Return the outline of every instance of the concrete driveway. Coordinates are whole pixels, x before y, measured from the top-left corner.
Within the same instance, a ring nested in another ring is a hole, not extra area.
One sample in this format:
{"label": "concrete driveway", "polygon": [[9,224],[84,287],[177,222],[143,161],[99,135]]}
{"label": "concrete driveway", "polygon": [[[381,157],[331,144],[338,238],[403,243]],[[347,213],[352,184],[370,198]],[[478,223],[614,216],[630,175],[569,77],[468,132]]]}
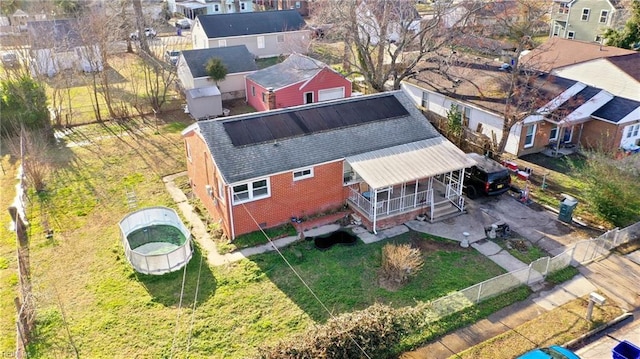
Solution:
{"label": "concrete driveway", "polygon": [[467,209],[469,214],[478,222],[487,227],[493,223],[503,221],[509,225],[512,230],[535,245],[543,249],[552,255],[562,254],[566,247],[600,234],[600,233],[588,228],[583,228],[575,223],[570,225],[559,220],[557,214],[538,205],[526,205],[516,200],[509,192],[502,195],[494,197],[482,197],[475,200],[467,200]]}

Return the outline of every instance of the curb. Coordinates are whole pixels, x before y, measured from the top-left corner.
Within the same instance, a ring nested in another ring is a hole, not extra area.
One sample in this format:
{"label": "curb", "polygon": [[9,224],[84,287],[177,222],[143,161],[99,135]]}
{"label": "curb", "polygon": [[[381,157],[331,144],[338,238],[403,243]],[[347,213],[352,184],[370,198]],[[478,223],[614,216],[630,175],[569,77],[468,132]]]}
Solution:
{"label": "curb", "polygon": [[615,325],[626,321],[633,318],[634,316],[633,312],[626,312],[607,323],[604,324],[599,327],[584,334],[579,337],[572,340],[566,343],[563,347],[570,349],[578,349],[584,346],[589,343],[588,339],[595,336],[605,330]]}

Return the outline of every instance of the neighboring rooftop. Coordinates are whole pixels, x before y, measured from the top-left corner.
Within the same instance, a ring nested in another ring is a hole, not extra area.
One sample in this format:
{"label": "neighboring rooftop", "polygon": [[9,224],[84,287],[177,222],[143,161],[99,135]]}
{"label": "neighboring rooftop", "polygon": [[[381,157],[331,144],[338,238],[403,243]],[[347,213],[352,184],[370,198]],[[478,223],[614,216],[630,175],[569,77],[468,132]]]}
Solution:
{"label": "neighboring rooftop", "polygon": [[256,12],[203,15],[199,15],[197,19],[199,20],[208,38],[216,38],[251,35],[296,31],[304,28],[306,23],[296,9],[288,10]]}
{"label": "neighboring rooftop", "polygon": [[634,51],[610,46],[605,46],[598,43],[564,39],[559,37],[552,37],[544,43],[523,56],[521,61],[523,61],[533,68],[546,72],[566,66],[601,58],[606,58],[623,55],[638,54]]}
{"label": "neighboring rooftop", "polygon": [[298,54],[292,54],[283,62],[255,72],[247,76],[247,78],[266,88],[271,87],[275,90],[297,83],[309,80],[318,74],[322,70],[329,67],[324,63],[306,56]]}
{"label": "neighboring rooftop", "polygon": [[214,48],[191,50],[182,51],[182,54],[194,78],[204,77],[208,76],[206,72],[205,65],[210,58],[219,58],[227,69],[228,74],[247,72],[258,70],[255,60],[255,56],[249,52],[245,45],[233,46]]}
{"label": "neighboring rooftop", "polygon": [[69,19],[63,19],[59,20],[53,20],[31,21],[27,22],[27,29],[30,36],[32,48],[41,49],[52,49],[67,50],[84,45],[80,36],[77,30],[78,26],[77,21]]}
{"label": "neighboring rooftop", "polygon": [[618,123],[634,111],[637,112],[636,119],[640,116],[640,102],[620,97],[614,97],[613,99],[592,113],[592,117],[616,123]]}
{"label": "neighboring rooftop", "polygon": [[[417,73],[406,81],[413,83],[422,88],[433,91],[454,99],[458,99],[498,114],[504,113],[506,106],[506,95],[511,73],[507,71],[501,71],[499,66],[503,63],[490,60],[464,57],[454,54],[443,60],[434,59],[425,61],[416,67]],[[535,102],[546,103],[577,82],[577,81],[567,79],[542,73],[529,75],[530,89],[527,94],[511,103],[520,103],[520,107],[525,107],[524,102],[531,102],[530,108],[536,107]]]}
{"label": "neighboring rooftop", "polygon": [[[390,92],[312,104],[284,109],[237,116],[223,119],[200,121],[189,127],[183,133],[195,130],[199,131],[206,142],[215,161],[222,174],[229,183],[233,183],[294,169],[342,159],[346,157],[441,136],[418,110],[410,99],[401,91]],[[314,127],[307,131],[283,138],[247,145],[234,146],[233,137],[228,131],[228,124],[236,122],[257,123],[276,120],[288,123],[302,128],[301,117],[307,121],[312,119],[318,123],[304,122]],[[374,121],[361,121],[337,125],[335,121],[358,116],[358,111],[362,110],[363,104],[368,105],[367,114],[380,113]]]}

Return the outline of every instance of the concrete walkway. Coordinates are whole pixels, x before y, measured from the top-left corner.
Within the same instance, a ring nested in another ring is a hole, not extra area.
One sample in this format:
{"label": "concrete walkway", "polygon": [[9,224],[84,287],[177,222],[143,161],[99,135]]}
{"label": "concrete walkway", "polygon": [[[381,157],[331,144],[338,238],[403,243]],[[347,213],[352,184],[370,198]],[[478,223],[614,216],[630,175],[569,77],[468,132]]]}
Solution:
{"label": "concrete walkway", "polygon": [[[360,227],[351,227],[354,233],[366,244],[377,242],[413,230],[462,242],[465,238],[466,231],[469,245],[508,271],[525,269],[528,265],[518,260],[497,244],[486,239],[484,228],[492,223],[504,221],[525,238],[551,253],[561,253],[565,247],[585,238],[574,235],[568,227],[558,223],[553,214],[534,211],[506,197],[500,200],[491,199],[489,203],[481,203],[482,209],[472,207],[479,205],[471,203],[469,213],[440,222],[434,223],[413,221],[373,234]],[[543,312],[550,311],[572,300],[583,297],[594,291],[604,291],[613,301],[629,304],[630,309],[638,308],[640,301],[638,294],[640,290],[633,279],[640,278],[640,265],[629,270],[629,266],[637,264],[632,261],[637,258],[633,257],[624,263],[614,259],[614,267],[630,275],[629,287],[632,293],[635,287],[635,296],[627,303],[619,296],[630,296],[628,292],[620,293],[613,291],[611,287],[617,288],[616,284],[597,286],[588,278],[599,273],[591,274],[590,270],[581,270],[585,275],[581,275],[550,290],[538,292],[530,298],[503,309],[474,324],[443,337],[417,350],[403,354],[402,359],[444,359],[518,326],[537,317]],[[210,238],[200,218],[194,211],[183,192],[175,186],[173,179],[186,173],[184,172],[165,177],[163,180],[169,192],[190,225],[192,234],[203,250],[210,265],[215,266],[227,264],[256,254],[263,253],[287,246],[299,240],[297,236],[280,238],[270,243],[222,255],[218,253],[215,242]],[[303,231],[306,238],[334,232],[340,228],[336,223]],[[596,263],[584,268],[597,268],[603,264]]]}

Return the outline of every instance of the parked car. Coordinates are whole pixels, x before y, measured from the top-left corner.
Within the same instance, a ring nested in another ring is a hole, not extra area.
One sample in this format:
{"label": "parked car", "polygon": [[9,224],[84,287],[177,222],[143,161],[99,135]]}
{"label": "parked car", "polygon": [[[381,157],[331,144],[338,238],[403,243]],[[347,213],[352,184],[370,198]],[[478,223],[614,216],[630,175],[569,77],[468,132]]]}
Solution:
{"label": "parked car", "polygon": [[571,351],[560,346],[552,345],[553,346],[542,348],[538,348],[528,352],[516,358],[517,359],[580,359],[580,357]]}
{"label": "parked car", "polygon": [[[145,28],[144,31],[146,37],[149,38],[155,38],[157,35],[156,31],[152,28]],[[135,40],[134,41],[139,39],[139,32],[137,29],[136,31],[130,34],[130,35],[131,40]]]}
{"label": "parked car", "polygon": [[469,168],[465,172],[464,185],[463,189],[468,198],[473,199],[481,195],[499,195],[509,190],[511,183],[511,176],[509,170],[497,162],[485,156],[473,153],[467,155],[478,164]]}
{"label": "parked car", "polygon": [[181,52],[178,50],[167,50],[165,53],[165,61],[166,61],[172,65],[177,65],[177,62],[179,58]]}
{"label": "parked car", "polygon": [[187,18],[183,18],[175,21],[175,27],[182,29],[190,29],[192,25],[192,20],[191,20]]}

